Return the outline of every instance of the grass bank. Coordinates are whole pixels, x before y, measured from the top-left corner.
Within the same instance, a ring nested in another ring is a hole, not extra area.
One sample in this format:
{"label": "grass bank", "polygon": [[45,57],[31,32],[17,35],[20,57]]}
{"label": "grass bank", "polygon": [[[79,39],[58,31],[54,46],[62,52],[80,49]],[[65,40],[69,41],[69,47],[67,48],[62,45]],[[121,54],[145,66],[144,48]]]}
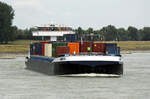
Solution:
{"label": "grass bank", "polygon": [[[18,41],[9,42],[9,44],[5,45],[4,44],[0,45],[0,53],[25,53],[29,51],[29,47],[30,43],[38,42],[40,41],[26,40],[16,40]],[[107,42],[110,43],[117,43],[118,45],[121,49],[121,51],[150,51],[150,41],[122,41],[118,42],[112,41],[114,42]]]}
{"label": "grass bank", "polygon": [[29,46],[30,44],[35,42],[39,42],[40,41],[30,40],[19,40],[11,42],[10,42],[7,44],[1,44],[0,47],[0,53],[27,53],[29,50]]}
{"label": "grass bank", "polygon": [[150,50],[150,41],[122,41],[118,42],[113,42],[115,43],[119,44],[117,45],[121,48],[122,52],[123,50],[128,51],[132,50],[133,51],[137,51],[142,50],[140,51]]}

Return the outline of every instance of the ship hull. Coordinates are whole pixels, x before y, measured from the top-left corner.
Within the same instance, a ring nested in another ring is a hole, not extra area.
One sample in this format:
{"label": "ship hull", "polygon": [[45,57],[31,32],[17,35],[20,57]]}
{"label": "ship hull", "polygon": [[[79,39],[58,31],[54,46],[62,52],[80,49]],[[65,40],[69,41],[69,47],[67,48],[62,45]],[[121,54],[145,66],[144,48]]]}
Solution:
{"label": "ship hull", "polygon": [[65,74],[79,74],[90,73],[105,74],[109,74],[122,75],[123,73],[123,63],[115,62],[109,61],[111,62],[105,61],[75,61],[71,62],[65,61],[67,62],[59,62],[53,63],[55,67],[55,73],[58,74],[62,75]]}
{"label": "ship hull", "polygon": [[28,58],[26,62],[25,61],[26,65],[26,69],[32,70],[35,71],[46,74],[51,75],[58,75],[75,74],[81,74],[90,73],[105,74],[109,74],[122,75],[123,73],[123,62],[117,61],[103,61],[105,60],[97,61],[86,61],[82,60],[78,61],[75,60],[71,61],[72,60],[68,61],[66,60],[64,61],[60,58],[61,61],[58,61],[59,59],[56,61],[48,61],[37,59]]}
{"label": "ship hull", "polygon": [[26,69],[41,73],[49,75],[54,75],[55,74],[54,69],[54,67],[51,63],[51,62],[44,61],[42,60],[28,59],[25,63],[26,65]]}

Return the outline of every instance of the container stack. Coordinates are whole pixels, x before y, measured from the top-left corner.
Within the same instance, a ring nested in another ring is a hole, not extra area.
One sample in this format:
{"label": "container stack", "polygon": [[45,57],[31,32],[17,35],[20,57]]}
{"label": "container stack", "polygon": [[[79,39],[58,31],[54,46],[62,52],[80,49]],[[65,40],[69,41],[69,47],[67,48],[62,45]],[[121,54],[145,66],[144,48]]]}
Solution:
{"label": "container stack", "polygon": [[62,56],[66,54],[73,55],[80,55],[78,54],[83,53],[92,52],[101,53],[113,56],[118,55],[120,55],[120,48],[119,46],[118,48],[116,43],[103,43],[91,42],[85,41],[87,42],[56,42],[44,41],[46,42],[35,43],[30,45],[30,53],[31,55],[35,55],[51,57],[57,57]]}

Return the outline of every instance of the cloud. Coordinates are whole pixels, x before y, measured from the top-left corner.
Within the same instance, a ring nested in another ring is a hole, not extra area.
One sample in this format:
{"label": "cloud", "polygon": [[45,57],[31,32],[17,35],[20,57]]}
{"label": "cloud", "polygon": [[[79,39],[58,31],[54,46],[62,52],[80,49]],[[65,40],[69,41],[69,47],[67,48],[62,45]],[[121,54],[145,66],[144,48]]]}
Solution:
{"label": "cloud", "polygon": [[85,27],[100,27],[106,25],[112,24],[123,27],[126,26],[132,25],[136,26],[140,24],[143,25],[149,25],[149,20],[148,22],[150,16],[149,11],[150,5],[149,7],[150,1],[150,0],[99,0],[0,0],[9,4],[14,8],[15,12],[14,24],[21,28],[24,27],[29,27],[33,25],[42,24],[46,24],[50,22],[50,21],[54,21],[56,23],[82,26]]}
{"label": "cloud", "polygon": [[41,0],[15,0],[14,3],[14,7],[21,8],[25,8],[30,7],[34,8],[35,7],[40,7],[41,5]]}

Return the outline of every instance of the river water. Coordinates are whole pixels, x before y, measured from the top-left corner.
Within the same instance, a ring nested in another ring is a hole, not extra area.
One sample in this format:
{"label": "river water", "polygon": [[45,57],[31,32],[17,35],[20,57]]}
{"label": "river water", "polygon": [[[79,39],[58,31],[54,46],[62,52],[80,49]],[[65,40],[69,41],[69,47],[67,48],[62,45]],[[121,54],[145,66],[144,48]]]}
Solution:
{"label": "river water", "polygon": [[23,68],[25,68],[24,61],[24,57],[18,57],[15,59],[0,59],[0,99],[150,99],[150,53],[133,53],[131,54],[125,54],[123,55],[124,61],[124,74],[123,76],[119,78],[97,77],[67,77],[53,76],[49,76],[35,72],[26,70]]}

